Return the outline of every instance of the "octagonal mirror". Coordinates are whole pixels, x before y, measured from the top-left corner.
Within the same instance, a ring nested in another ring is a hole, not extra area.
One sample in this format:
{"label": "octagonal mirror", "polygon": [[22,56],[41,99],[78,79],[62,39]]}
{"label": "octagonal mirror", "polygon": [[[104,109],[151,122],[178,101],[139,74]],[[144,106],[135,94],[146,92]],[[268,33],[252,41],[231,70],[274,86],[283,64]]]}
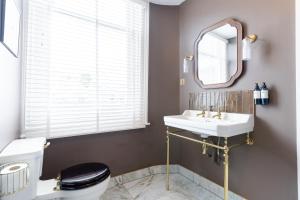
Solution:
{"label": "octagonal mirror", "polygon": [[231,86],[235,81],[242,73],[242,27],[241,23],[233,19],[227,19],[218,23],[203,30],[200,34],[195,43],[194,52],[195,50],[195,78],[198,84],[203,88],[222,88]]}

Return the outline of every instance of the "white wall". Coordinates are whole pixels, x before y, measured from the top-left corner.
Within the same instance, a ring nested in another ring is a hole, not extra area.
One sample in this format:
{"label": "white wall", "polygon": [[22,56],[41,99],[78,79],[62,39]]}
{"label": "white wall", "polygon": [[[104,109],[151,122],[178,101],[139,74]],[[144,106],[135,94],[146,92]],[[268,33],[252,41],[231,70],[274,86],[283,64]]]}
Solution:
{"label": "white wall", "polygon": [[300,153],[300,36],[300,0],[297,0],[295,1],[296,5],[296,21],[295,19],[296,25],[296,71],[296,104],[297,114],[296,112],[297,120],[297,165],[298,171],[297,169],[298,179],[298,199],[300,199]]}
{"label": "white wall", "polygon": [[[15,58],[3,45],[4,44],[0,43],[0,150],[8,144],[12,140],[19,136],[19,132],[20,102],[20,76],[21,72],[20,65],[20,59]],[[21,0],[16,0],[18,7],[21,8]]]}

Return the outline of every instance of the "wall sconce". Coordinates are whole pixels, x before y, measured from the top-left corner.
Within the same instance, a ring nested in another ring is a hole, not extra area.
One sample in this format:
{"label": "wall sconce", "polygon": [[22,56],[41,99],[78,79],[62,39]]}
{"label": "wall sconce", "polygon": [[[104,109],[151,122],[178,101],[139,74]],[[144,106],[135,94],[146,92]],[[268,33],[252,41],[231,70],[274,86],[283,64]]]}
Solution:
{"label": "wall sconce", "polygon": [[253,34],[250,34],[246,36],[243,40],[243,60],[250,60],[252,56],[252,52],[251,45],[253,43],[257,40],[257,35]]}
{"label": "wall sconce", "polygon": [[188,55],[190,56],[185,56],[184,60],[183,61],[183,73],[185,73],[185,74],[189,72],[189,68],[191,68],[193,63],[193,61],[192,63],[194,56],[192,55]]}

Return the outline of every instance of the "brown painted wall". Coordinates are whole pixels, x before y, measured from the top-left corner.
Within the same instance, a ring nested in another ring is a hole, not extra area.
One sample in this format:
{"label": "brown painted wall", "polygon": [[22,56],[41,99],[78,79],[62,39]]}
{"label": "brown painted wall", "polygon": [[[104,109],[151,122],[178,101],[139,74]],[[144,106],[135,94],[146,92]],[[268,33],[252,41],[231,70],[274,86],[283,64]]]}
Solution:
{"label": "brown painted wall", "polygon": [[[179,74],[178,54],[179,44],[178,7],[164,7],[151,5],[150,12],[150,42],[149,75],[149,120],[152,125],[145,129],[112,133],[107,133],[50,140],[52,145],[45,151],[43,178],[48,178],[55,177],[61,169],[77,163],[94,161],[103,162],[109,165],[113,174],[116,175],[157,164],[164,164],[165,156],[165,128],[162,120],[164,115],[177,114],[179,111],[179,86],[178,82]],[[176,153],[173,158],[173,162],[177,162]],[[174,147],[173,152],[177,151],[176,145],[171,145]]]}
{"label": "brown painted wall", "polygon": [[[184,55],[189,55],[193,50],[193,43],[201,30],[225,18],[231,17],[240,20],[243,24],[246,33],[256,33],[260,39],[254,44],[253,53],[253,59],[245,65],[243,75],[230,90],[247,89],[253,89],[255,82],[266,81],[271,88],[271,94],[272,102],[270,106],[257,106],[257,118],[255,124],[255,144],[252,148],[245,146],[234,150],[230,155],[230,189],[242,195],[251,200],[297,200],[297,194],[296,136],[295,107],[295,68],[294,9],[294,0],[254,0],[250,1],[232,0],[189,0],[181,6],[179,11],[180,31],[180,60],[183,60]],[[217,166],[208,158],[201,156],[197,145],[183,142],[181,148],[180,164],[222,185],[223,177],[222,166]],[[180,88],[180,111],[188,108],[188,93],[203,90],[194,82],[192,73],[187,75],[180,73],[186,80],[186,85]]]}
{"label": "brown painted wall", "polygon": [[[260,39],[254,44],[253,59],[246,64],[243,75],[230,90],[245,89],[252,89],[255,82],[266,81],[271,88],[272,104],[265,107],[257,106],[257,118],[255,124],[255,145],[251,147],[244,146],[234,150],[230,155],[230,189],[252,200],[297,200],[296,138],[295,107],[295,83],[294,10],[294,0],[257,0],[249,1],[227,0],[189,0],[180,7],[172,7],[151,5],[150,16],[149,107],[149,119],[152,125],[145,129],[113,133],[109,133],[52,140],[52,146],[45,151],[44,178],[54,177],[61,169],[80,162],[97,161],[107,163],[110,167],[114,175],[157,164],[163,164],[165,160],[165,130],[162,119],[164,115],[175,114],[181,111],[188,108],[188,92],[202,91],[193,79],[193,74],[182,74],[181,69],[179,74],[179,60],[182,61],[184,56],[193,53],[193,43],[200,31],[206,27],[225,18],[232,17],[242,21],[245,29],[245,33],[256,33]],[[216,165],[209,159],[199,154],[199,146],[189,143],[172,140],[171,159],[174,163],[178,163],[222,185],[223,172],[222,167]],[[178,89],[178,76],[186,78],[186,85]]]}

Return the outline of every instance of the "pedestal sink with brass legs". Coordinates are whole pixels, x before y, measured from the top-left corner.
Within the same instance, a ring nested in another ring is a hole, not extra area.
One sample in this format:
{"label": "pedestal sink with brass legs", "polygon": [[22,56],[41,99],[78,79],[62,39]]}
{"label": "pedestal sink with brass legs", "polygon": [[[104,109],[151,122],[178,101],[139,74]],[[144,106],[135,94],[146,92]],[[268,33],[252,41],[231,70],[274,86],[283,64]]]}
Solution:
{"label": "pedestal sink with brass legs", "polygon": [[[250,134],[254,128],[254,115],[250,114],[230,113],[222,112],[207,112],[195,110],[186,110],[182,115],[164,116],[164,122],[167,127],[167,159],[166,166],[167,164],[166,173],[167,173],[166,188],[168,191],[170,188],[169,182],[170,170],[170,136],[176,137],[193,142],[200,144],[206,148],[208,147],[215,148],[223,152],[224,162],[224,200],[228,200],[229,182],[229,151],[233,148],[243,144],[252,145],[253,143],[253,139]],[[228,141],[230,137],[245,134],[245,139],[242,143],[230,145]],[[206,140],[209,137],[216,137],[223,138],[223,145],[217,145]],[[182,133],[187,131],[192,132],[201,136],[203,139],[196,139],[186,136]],[[169,127],[177,128],[172,132]]]}

